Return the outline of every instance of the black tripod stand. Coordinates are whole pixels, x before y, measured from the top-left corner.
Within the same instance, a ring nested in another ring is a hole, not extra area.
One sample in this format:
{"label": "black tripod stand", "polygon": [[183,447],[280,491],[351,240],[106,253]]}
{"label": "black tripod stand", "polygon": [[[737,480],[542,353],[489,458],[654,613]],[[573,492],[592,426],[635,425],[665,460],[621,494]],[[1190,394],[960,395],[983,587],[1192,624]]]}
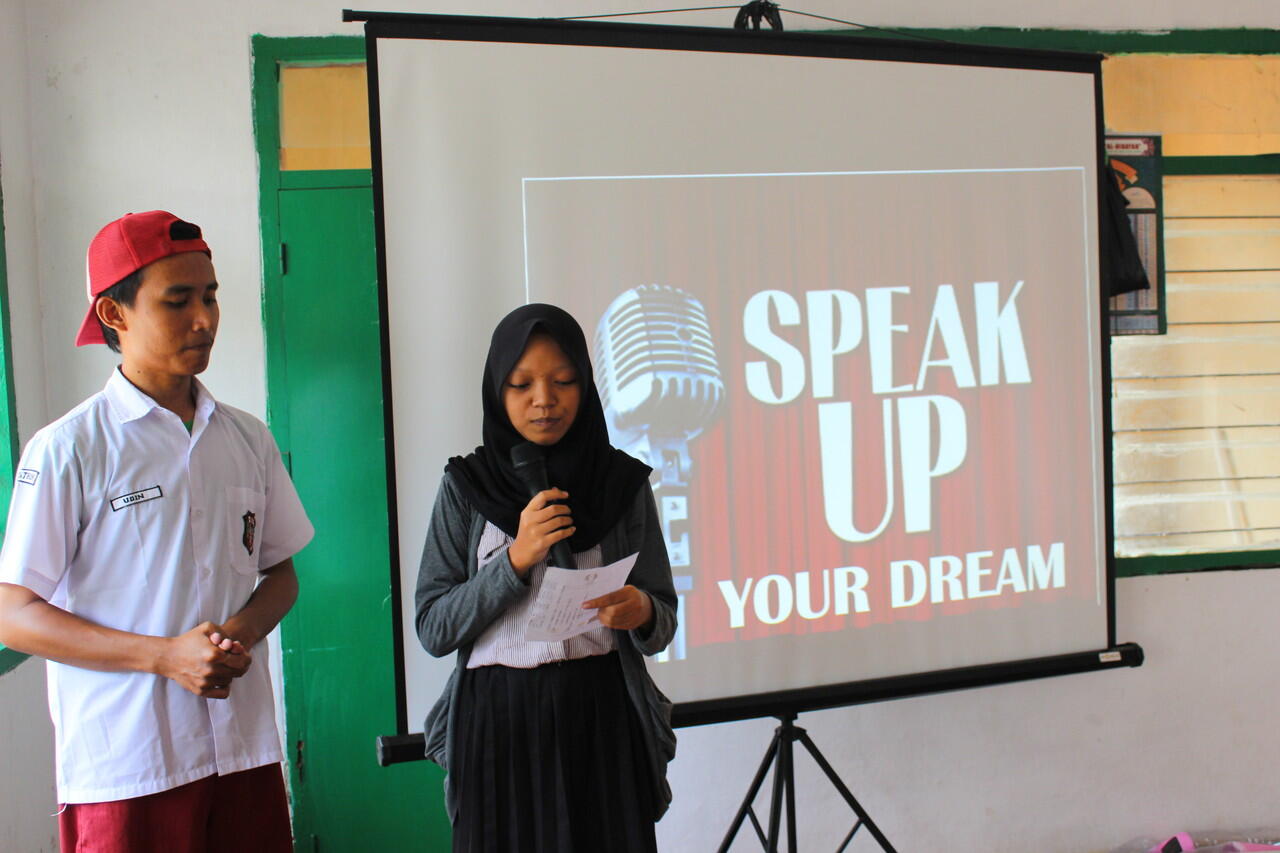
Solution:
{"label": "black tripod stand", "polygon": [[[804,746],[859,818],[836,851],[844,851],[859,829],[865,826],[886,853],[897,852],[867,814],[814,744],[804,729],[793,725],[796,714],[777,715],[782,724],[777,728],[751,786],[718,852],[726,853],[748,815],[756,832],[767,853],[779,853],[780,829],[784,795],[787,820],[787,848],[790,853],[797,853],[797,844],[793,743],[798,740]],[[754,812],[753,803],[763,783],[770,766],[776,759],[777,765],[774,776],[767,837]]]}

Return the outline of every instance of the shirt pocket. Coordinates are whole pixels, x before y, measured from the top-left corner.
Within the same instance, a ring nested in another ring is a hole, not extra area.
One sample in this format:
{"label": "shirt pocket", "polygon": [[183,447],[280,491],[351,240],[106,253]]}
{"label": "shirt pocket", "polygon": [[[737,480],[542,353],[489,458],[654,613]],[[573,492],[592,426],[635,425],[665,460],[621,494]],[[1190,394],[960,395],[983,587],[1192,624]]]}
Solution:
{"label": "shirt pocket", "polygon": [[263,537],[263,513],[266,501],[265,493],[253,488],[227,486],[226,491],[226,533],[232,569],[244,574],[257,574],[261,569],[259,559]]}

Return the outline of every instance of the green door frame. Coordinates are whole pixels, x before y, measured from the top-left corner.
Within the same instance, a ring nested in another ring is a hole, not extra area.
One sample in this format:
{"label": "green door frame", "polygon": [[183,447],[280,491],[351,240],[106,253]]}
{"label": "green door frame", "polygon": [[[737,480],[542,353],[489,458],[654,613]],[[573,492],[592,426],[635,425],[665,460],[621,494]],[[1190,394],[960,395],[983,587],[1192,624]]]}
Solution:
{"label": "green door frame", "polygon": [[[368,589],[357,574],[340,578],[345,589],[359,588],[369,594],[357,603],[333,594],[339,578],[318,576],[313,597],[307,595],[307,553],[298,557],[302,594],[281,628],[285,718],[296,849],[304,852],[358,849],[446,849],[450,843],[439,768],[425,761],[385,768],[377,766],[371,727],[383,727],[374,734],[395,734],[395,634],[385,609],[376,605],[387,596],[388,573],[369,572]],[[283,193],[302,190],[366,189],[371,195],[371,170],[281,171],[279,164],[279,66],[364,61],[363,37],[273,38],[253,36],[253,115],[260,172],[259,193],[263,274],[262,312],[266,361],[268,421],[288,464],[294,464],[293,451],[304,453],[302,423],[290,425],[290,388],[313,387],[332,380],[304,363],[287,363],[285,306],[286,264],[281,237],[288,224],[281,215]],[[317,625],[344,624],[343,635],[319,645],[341,645],[343,692],[332,696],[333,677],[317,680],[315,667],[332,666],[334,649],[313,648]],[[389,552],[369,554],[369,565],[389,565]],[[326,695],[308,695],[308,684],[328,684]],[[340,520],[316,516],[317,529]],[[307,330],[293,328],[293,341],[302,340]],[[381,409],[370,413],[382,430]],[[368,735],[367,744],[351,741]]]}
{"label": "green door frame", "polygon": [[369,170],[340,170],[289,172],[281,170],[279,161],[280,119],[278,90],[279,68],[282,63],[294,64],[361,61],[365,59],[364,38],[359,36],[295,37],[277,38],[254,34],[252,40],[253,62],[252,87],[254,130],[259,166],[259,210],[262,241],[263,295],[262,310],[267,379],[267,416],[271,429],[282,449],[288,446],[289,428],[287,407],[273,404],[272,389],[284,388],[287,382],[279,320],[282,314],[281,293],[282,256],[278,253],[280,225],[276,193],[283,188],[313,186],[349,186],[370,183]]}
{"label": "green door frame", "polygon": [[[16,463],[19,457],[18,446],[18,436],[14,390],[8,281],[2,192],[0,192],[0,384],[4,386],[0,390],[0,538],[3,537],[9,503],[12,492]],[[0,675],[7,673],[26,659],[27,655],[8,648],[0,644]]]}

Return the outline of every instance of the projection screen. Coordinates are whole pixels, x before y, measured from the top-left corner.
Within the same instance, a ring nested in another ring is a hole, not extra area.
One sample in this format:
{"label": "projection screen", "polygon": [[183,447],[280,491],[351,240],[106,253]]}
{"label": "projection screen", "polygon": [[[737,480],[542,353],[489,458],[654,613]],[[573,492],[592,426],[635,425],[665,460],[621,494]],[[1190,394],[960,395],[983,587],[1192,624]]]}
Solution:
{"label": "projection screen", "polygon": [[681,633],[649,670],[688,724],[1135,663],[1141,650],[1115,645],[1111,588],[1109,390],[1098,261],[1099,58],[812,35],[498,19],[367,16],[387,387],[388,459],[403,661],[400,733],[419,730],[453,663],[429,659],[414,636],[412,593],[429,513],[445,461],[480,442],[480,371],[495,321],[526,300],[568,308],[587,331],[614,443],[649,462],[680,599]]}

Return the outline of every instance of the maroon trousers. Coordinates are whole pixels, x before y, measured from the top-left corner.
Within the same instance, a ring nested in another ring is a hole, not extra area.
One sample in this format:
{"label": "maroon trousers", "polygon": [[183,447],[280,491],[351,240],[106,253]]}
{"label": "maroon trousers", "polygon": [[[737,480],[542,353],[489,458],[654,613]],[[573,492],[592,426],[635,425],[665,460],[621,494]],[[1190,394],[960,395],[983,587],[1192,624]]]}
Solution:
{"label": "maroon trousers", "polygon": [[62,853],[246,853],[292,853],[291,827],[281,765],[274,764],[224,776],[212,776],[155,794],[112,802],[68,804],[59,817]]}

